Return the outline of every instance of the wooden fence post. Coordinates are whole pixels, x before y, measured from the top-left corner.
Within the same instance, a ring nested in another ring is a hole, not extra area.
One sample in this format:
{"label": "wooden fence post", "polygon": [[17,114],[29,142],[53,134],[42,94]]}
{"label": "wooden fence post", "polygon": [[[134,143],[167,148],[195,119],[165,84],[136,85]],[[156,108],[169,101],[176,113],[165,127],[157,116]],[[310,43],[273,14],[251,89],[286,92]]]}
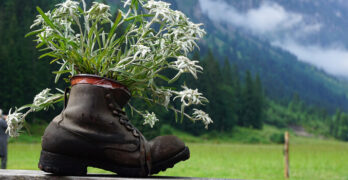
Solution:
{"label": "wooden fence post", "polygon": [[284,159],[285,159],[284,174],[285,178],[288,179],[289,177],[289,135],[288,131],[286,131],[284,137],[285,141],[284,146]]}

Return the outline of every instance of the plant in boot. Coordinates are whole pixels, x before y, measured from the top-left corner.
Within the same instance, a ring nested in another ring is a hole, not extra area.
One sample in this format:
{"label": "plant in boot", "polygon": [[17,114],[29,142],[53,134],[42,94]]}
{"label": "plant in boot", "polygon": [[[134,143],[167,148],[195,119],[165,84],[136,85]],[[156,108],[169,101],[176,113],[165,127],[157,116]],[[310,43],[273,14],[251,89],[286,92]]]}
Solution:
{"label": "plant in boot", "polygon": [[[165,2],[150,0],[128,0],[124,2],[125,11],[119,11],[115,20],[111,21],[110,7],[104,4],[96,2],[87,10],[86,3],[82,0],[82,8],[79,2],[69,0],[57,5],[56,9],[45,13],[37,6],[39,14],[31,28],[39,27],[26,36],[36,35],[37,47],[46,52],[39,57],[52,57],[51,63],[59,63],[60,69],[55,72],[57,82],[62,74],[67,74],[71,77],[78,74],[92,74],[116,80],[128,88],[132,94],[132,98],[139,98],[149,102],[161,105],[177,113],[181,113],[192,121],[203,120],[204,124],[208,124],[212,122],[210,118],[199,118],[200,116],[186,114],[184,110],[188,106],[201,104],[208,101],[196,90],[192,90],[185,86],[182,91],[176,91],[169,85],[176,80],[184,73],[190,73],[197,79],[197,73],[203,71],[202,67],[198,65],[198,61],[192,61],[187,56],[197,45],[195,41],[200,39],[205,33],[200,24],[193,24],[181,11],[175,11],[169,8],[170,4]],[[34,98],[42,100],[15,110],[14,112],[10,111],[9,126],[8,130],[11,136],[17,136],[22,123],[28,113],[45,109],[58,102],[63,100],[63,93],[60,89],[56,94],[52,94],[49,89],[45,89]],[[157,118],[146,119],[150,113],[128,106],[133,110],[145,117],[145,124],[153,124]],[[166,77],[160,73],[167,69],[174,69],[179,72],[173,77]],[[178,95],[182,103],[180,110],[174,107],[173,103],[175,99],[172,95]],[[168,86],[157,86],[155,78],[159,78],[168,82]],[[174,57],[175,61],[169,61]]]}
{"label": "plant in boot", "polygon": [[[166,136],[158,137],[148,142],[145,138],[129,121],[123,110],[125,104],[134,112],[138,113],[144,117],[144,123],[152,127],[158,119],[155,114],[135,107],[128,102],[131,97],[162,106],[174,112],[193,121],[201,120],[207,127],[212,121],[208,114],[199,109],[193,109],[193,115],[186,113],[187,107],[204,104],[209,101],[202,94],[183,85],[181,91],[172,88],[170,84],[177,80],[184,73],[189,73],[197,79],[197,74],[204,69],[196,61],[190,60],[187,55],[197,47],[196,41],[200,39],[205,33],[200,24],[194,24],[181,12],[170,9],[170,4],[165,2],[152,0],[125,0],[124,5],[124,11],[119,10],[115,19],[111,21],[110,6],[95,1],[92,6],[88,8],[84,0],[79,1],[67,0],[46,13],[37,7],[39,14],[31,28],[38,28],[26,36],[35,35],[38,48],[45,53],[39,58],[52,57],[51,63],[56,63],[61,67],[56,72],[56,82],[60,79],[61,75],[68,74],[70,80],[64,79],[71,84],[64,93],[60,90],[55,94],[50,93],[50,89],[45,89],[34,98],[33,104],[10,110],[8,117],[8,131],[11,136],[17,136],[22,124],[29,113],[46,109],[60,101],[65,101],[63,111],[48,126],[42,139],[42,149],[39,166],[44,171],[62,174],[86,174],[86,166],[93,166],[112,171],[124,176],[142,176],[153,174],[172,166],[176,163],[189,158],[189,151],[182,141],[174,136]],[[174,77],[167,77],[162,74],[166,69],[172,69],[178,71]],[[166,81],[166,85],[159,86],[157,78]],[[181,107],[175,107],[175,101],[181,101]]]}

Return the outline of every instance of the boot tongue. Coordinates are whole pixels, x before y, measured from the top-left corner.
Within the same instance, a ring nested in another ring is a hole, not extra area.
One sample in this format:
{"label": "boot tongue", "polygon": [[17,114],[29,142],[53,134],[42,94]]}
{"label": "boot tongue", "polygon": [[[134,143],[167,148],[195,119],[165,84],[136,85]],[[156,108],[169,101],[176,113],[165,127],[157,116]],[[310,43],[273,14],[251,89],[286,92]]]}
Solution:
{"label": "boot tongue", "polygon": [[109,93],[113,94],[113,96],[115,99],[118,105],[122,107],[128,102],[131,96],[131,94],[127,87],[121,84],[114,80],[101,77],[95,75],[81,74],[82,75],[77,75],[72,77],[70,81],[71,81],[71,86],[73,86],[79,84],[89,84],[101,87],[106,89]]}

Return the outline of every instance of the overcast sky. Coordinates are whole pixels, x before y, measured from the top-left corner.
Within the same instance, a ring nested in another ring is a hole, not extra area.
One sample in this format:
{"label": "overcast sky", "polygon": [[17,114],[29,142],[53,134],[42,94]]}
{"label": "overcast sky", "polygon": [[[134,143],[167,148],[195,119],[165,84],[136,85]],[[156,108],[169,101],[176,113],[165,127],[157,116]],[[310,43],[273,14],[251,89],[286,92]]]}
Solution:
{"label": "overcast sky", "polygon": [[277,3],[269,1],[264,3],[259,7],[243,12],[238,11],[236,8],[228,4],[222,0],[199,0],[202,11],[212,20],[228,23],[245,29],[257,35],[267,38],[275,46],[277,46],[289,51],[297,56],[301,60],[312,64],[326,71],[331,74],[348,77],[348,50],[341,46],[339,46],[339,41],[333,45],[328,44],[325,48],[318,44],[307,44],[301,43],[301,39],[305,39],[305,37],[319,32],[324,25],[319,23],[309,23],[305,21],[305,16],[298,13],[289,11]]}

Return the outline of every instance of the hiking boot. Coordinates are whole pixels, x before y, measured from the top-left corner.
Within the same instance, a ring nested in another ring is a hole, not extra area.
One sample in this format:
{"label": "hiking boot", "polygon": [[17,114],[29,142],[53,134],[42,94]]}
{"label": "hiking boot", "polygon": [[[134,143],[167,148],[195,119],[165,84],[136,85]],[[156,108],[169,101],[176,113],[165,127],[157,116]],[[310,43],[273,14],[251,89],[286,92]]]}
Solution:
{"label": "hiking boot", "polygon": [[65,105],[63,111],[48,125],[42,138],[42,149],[39,164],[39,168],[44,171],[56,174],[67,175],[86,175],[88,166],[99,168],[114,172],[121,176],[135,177],[151,175],[165,170],[180,161],[187,160],[190,155],[189,150],[181,140],[174,136],[163,136],[157,137],[148,142],[138,129],[131,124],[122,108],[127,103],[131,96],[129,90],[120,84],[112,80],[91,75],[81,75],[72,77],[71,82],[72,87],[70,92],[65,92]]}

